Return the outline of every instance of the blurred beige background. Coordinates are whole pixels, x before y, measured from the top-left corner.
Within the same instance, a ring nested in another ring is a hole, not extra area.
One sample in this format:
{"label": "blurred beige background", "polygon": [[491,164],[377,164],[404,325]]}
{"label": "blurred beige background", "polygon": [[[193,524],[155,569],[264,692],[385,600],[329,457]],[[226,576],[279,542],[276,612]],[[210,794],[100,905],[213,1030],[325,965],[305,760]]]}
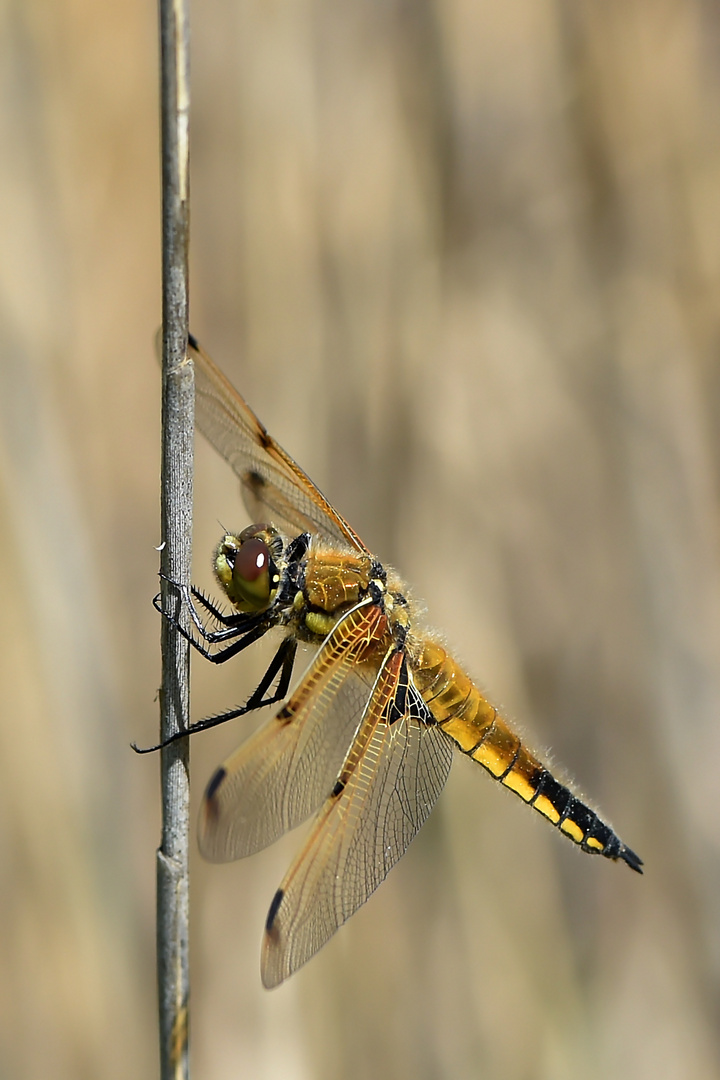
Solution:
{"label": "blurred beige background", "polygon": [[[300,837],[229,868],[193,863],[193,1066],[203,1079],[482,1078],[489,1080],[708,1080],[720,1077],[720,734],[718,488],[720,209],[720,14],[707,0],[211,0],[193,5],[192,327],[270,427],[384,559],[399,566],[470,670],[538,746],[545,746],[646,861],[646,877],[582,855],[465,760],[458,761],[437,811],[389,881],[311,964],[275,993],[261,990],[258,956],[265,911]],[[6,0],[0,5],[0,1014],[0,1077],[121,1078],[155,1076],[154,850],[158,840],[158,762],[128,749],[156,738],[159,628],[154,609],[158,536],[159,376],[152,345],[159,314],[156,12],[152,4]],[[209,554],[221,528],[247,524],[230,471],[202,444],[197,447],[195,579],[209,587]],[[263,648],[220,671],[193,662],[195,718],[244,701],[268,654]],[[195,802],[213,768],[253,727],[244,720],[193,742]]]}

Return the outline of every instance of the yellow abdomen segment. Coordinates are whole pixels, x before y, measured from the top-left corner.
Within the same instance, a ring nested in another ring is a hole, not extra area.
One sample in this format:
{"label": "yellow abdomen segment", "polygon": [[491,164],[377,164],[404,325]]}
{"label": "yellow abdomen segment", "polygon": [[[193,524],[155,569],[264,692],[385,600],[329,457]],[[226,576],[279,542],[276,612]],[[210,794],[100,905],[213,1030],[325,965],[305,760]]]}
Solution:
{"label": "yellow abdomen segment", "polygon": [[413,676],[418,689],[440,727],[462,751],[480,764],[495,778],[539,812],[585,851],[623,859],[635,870],[640,870],[641,859],[621,842],[612,829],[566,787],[556,780],[545,766],[531,753],[445,649],[430,639],[421,643],[413,668]]}

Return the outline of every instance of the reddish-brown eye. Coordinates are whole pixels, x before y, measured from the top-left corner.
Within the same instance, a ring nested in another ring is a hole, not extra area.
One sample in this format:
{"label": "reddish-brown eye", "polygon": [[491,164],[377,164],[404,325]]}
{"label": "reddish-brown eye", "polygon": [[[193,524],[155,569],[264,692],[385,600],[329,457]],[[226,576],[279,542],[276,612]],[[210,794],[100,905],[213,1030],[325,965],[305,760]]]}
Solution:
{"label": "reddish-brown eye", "polygon": [[243,543],[236,555],[234,570],[234,576],[246,582],[255,582],[268,568],[270,555],[267,544],[259,538],[252,538]]}
{"label": "reddish-brown eye", "polygon": [[232,590],[228,590],[228,594],[239,609],[245,611],[261,611],[269,605],[271,591],[270,574],[271,560],[269,547],[264,540],[258,537],[251,537],[244,541],[237,550],[232,568]]}

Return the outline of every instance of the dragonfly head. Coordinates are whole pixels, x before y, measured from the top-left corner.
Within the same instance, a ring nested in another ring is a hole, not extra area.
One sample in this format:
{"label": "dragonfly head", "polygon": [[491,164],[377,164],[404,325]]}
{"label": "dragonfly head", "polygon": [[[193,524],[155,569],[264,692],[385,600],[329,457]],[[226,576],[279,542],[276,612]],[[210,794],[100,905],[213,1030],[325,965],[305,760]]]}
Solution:
{"label": "dragonfly head", "polygon": [[234,606],[240,611],[249,613],[263,611],[271,605],[277,592],[280,577],[274,556],[283,547],[278,532],[270,525],[260,524],[248,527],[238,535],[226,534],[218,545],[214,560],[214,570],[219,583]]}

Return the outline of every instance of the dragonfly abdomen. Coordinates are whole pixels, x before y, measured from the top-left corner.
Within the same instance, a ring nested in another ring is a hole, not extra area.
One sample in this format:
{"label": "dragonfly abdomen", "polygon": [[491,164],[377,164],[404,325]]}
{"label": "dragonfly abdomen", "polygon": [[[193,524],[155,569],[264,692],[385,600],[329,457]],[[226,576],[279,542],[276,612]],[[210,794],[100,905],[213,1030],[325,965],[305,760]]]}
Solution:
{"label": "dragonfly abdomen", "polygon": [[412,668],[417,687],[440,727],[464,753],[484,767],[492,776],[539,812],[586,852],[600,854],[613,859],[622,858],[635,870],[640,870],[641,861],[598,816],[565,786],[555,779],[550,772],[528,749],[443,647],[428,639],[423,644],[419,659]]}

